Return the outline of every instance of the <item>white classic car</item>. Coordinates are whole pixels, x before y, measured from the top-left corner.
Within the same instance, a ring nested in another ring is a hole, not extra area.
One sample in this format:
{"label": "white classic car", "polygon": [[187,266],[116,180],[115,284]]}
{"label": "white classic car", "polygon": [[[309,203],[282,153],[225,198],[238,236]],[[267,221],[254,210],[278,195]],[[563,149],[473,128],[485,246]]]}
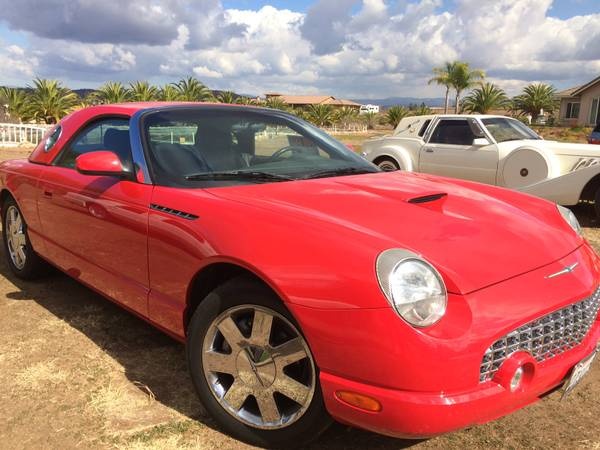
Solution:
{"label": "white classic car", "polygon": [[520,121],[508,117],[487,115],[430,115],[406,117],[400,122],[393,134],[364,142],[362,156],[385,170],[402,170],[428,173],[476,181],[515,189],[548,199],[562,205],[574,205],[582,201],[595,203],[596,213],[600,218],[600,147],[596,145],[567,143],[544,140]]}

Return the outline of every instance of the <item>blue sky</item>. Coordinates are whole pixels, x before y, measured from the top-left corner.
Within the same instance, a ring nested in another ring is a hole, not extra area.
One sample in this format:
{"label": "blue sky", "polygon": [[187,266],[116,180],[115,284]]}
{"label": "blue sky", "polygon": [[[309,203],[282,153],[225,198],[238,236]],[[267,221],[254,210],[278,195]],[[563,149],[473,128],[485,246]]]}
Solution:
{"label": "blue sky", "polygon": [[584,83],[600,75],[600,0],[233,0],[106,0],[99,2],[84,0],[0,0],[0,85],[26,86],[34,77],[57,78],[72,88],[95,87],[109,80],[128,82],[144,79],[157,84],[169,83],[190,75],[196,76],[211,88],[256,94],[272,91],[291,93],[324,93],[351,98],[379,98],[396,96],[437,97],[443,93],[437,86],[428,84],[432,69],[457,58],[486,71],[489,80],[499,85],[512,95],[530,82],[548,82],[560,89]]}

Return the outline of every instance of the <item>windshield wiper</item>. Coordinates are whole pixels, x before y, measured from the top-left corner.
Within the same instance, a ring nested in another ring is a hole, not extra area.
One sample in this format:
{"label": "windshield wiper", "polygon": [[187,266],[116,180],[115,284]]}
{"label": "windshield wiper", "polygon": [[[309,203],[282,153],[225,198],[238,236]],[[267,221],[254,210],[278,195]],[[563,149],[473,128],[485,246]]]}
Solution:
{"label": "windshield wiper", "polygon": [[279,175],[267,172],[257,171],[247,171],[240,170],[236,171],[210,172],[205,172],[187,175],[185,177],[186,180],[194,181],[207,180],[243,180],[266,181],[289,181],[294,179],[294,178],[282,175]]}
{"label": "windshield wiper", "polygon": [[361,174],[372,173],[376,173],[377,171],[372,169],[364,168],[349,167],[326,170],[321,171],[310,174],[301,179],[309,179],[327,177],[348,175]]}

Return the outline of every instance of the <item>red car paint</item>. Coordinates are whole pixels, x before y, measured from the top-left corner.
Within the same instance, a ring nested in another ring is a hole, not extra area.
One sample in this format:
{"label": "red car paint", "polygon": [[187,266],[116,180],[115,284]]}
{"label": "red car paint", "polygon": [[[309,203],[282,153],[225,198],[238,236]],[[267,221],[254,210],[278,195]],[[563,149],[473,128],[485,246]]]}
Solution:
{"label": "red car paint", "polygon": [[[277,292],[301,327],[317,362],[327,410],[338,420],[388,435],[412,437],[430,436],[496,418],[532,402],[561,383],[576,363],[592,352],[600,337],[600,322],[597,318],[584,341],[573,349],[535,366],[534,375],[522,391],[512,393],[495,380],[479,383],[479,367],[485,350],[497,339],[521,325],[591,295],[599,284],[600,261],[588,244],[573,232],[551,203],[519,193],[485,185],[418,174],[394,172],[202,189],[183,189],[146,184],[138,173],[136,180],[87,175],[51,164],[75,132],[97,117],[111,115],[130,117],[141,110],[166,104],[130,104],[93,107],[76,112],[61,121],[61,134],[55,145],[46,153],[43,141],[27,160],[8,161],[0,164],[0,187],[15,198],[26,220],[31,241],[37,253],[73,277],[140,316],[184,343],[193,281],[206,270],[224,262],[253,273]],[[423,256],[439,270],[449,291],[447,314],[436,325],[421,329],[412,328],[393,311],[376,282],[375,263],[378,254],[389,248],[405,248]],[[334,392],[342,390],[356,392],[378,399],[382,406],[381,412],[364,412],[337,399]],[[197,216],[198,220],[187,220],[150,207],[159,204]],[[412,204],[408,199],[433,193],[447,194],[434,203]],[[545,278],[576,262],[577,270],[564,277]]]}

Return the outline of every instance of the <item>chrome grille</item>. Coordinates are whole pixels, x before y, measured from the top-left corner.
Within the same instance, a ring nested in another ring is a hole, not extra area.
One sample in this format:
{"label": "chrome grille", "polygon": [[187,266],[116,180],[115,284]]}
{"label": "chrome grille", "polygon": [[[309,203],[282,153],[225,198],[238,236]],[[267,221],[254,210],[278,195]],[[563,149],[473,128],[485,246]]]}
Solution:
{"label": "chrome grille", "polygon": [[524,325],[504,336],[486,350],[480,368],[480,383],[491,379],[505,360],[512,354],[518,351],[527,351],[539,362],[547,360],[580,344],[589,331],[598,314],[600,306],[600,288],[598,288],[592,296],[542,317]]}

